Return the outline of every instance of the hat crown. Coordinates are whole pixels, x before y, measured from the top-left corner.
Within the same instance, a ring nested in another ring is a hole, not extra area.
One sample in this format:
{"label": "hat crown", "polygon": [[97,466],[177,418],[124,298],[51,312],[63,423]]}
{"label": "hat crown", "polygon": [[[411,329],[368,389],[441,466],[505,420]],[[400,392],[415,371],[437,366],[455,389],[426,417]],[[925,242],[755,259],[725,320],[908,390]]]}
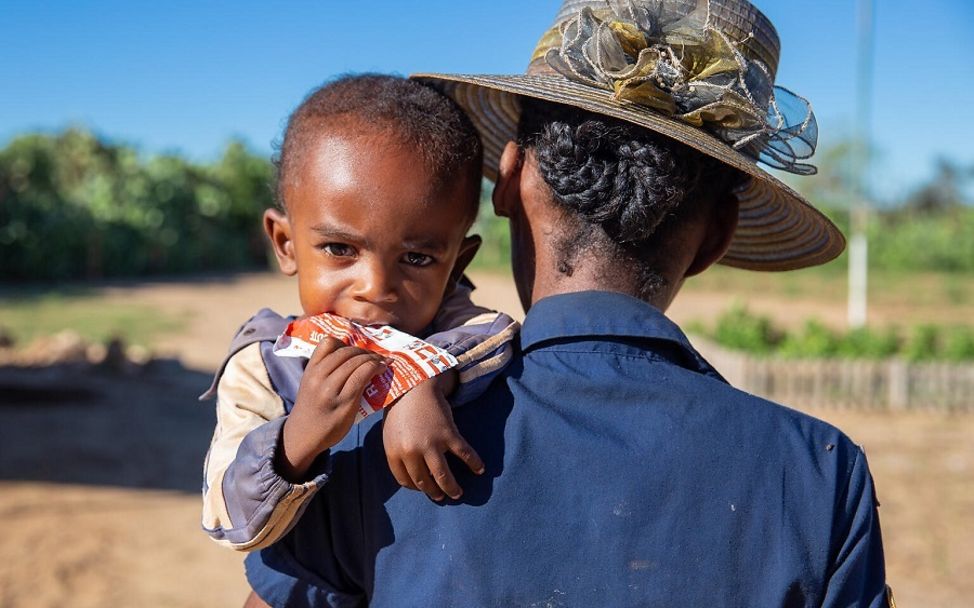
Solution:
{"label": "hat crown", "polygon": [[[564,0],[555,18],[554,29],[574,18],[585,8],[595,11],[617,8],[623,10],[626,5],[649,10],[653,13],[665,12],[672,15],[689,15],[697,11],[704,15],[704,24],[721,32],[737,45],[738,50],[748,59],[761,61],[768,70],[773,81],[777,69],[780,52],[780,39],[771,21],[752,4],[744,0],[628,0],[621,2],[617,0]],[[545,62],[543,57],[535,57],[526,73],[536,75],[555,74],[554,70]]]}

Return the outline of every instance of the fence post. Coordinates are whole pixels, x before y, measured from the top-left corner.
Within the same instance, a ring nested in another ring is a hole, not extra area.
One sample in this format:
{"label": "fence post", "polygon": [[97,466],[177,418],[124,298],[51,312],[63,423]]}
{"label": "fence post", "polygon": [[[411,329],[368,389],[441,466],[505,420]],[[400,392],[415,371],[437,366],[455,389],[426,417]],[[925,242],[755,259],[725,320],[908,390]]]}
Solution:
{"label": "fence post", "polygon": [[890,360],[887,368],[889,393],[888,396],[888,406],[890,410],[903,410],[908,408],[910,404],[909,385],[909,366],[904,360],[896,358]]}

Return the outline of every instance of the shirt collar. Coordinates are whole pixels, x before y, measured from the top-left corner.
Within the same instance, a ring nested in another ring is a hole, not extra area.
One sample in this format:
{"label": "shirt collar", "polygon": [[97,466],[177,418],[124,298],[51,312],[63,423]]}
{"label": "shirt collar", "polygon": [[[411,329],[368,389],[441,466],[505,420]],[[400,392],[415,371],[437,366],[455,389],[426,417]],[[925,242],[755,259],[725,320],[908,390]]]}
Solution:
{"label": "shirt collar", "polygon": [[655,307],[643,301],[621,293],[601,291],[584,291],[549,296],[533,304],[526,316],[522,326],[520,343],[523,350],[527,350],[545,341],[557,339],[591,337],[622,337],[665,341],[678,347],[683,353],[687,362],[701,372],[723,380],[708,362],[693,348],[680,328]]}

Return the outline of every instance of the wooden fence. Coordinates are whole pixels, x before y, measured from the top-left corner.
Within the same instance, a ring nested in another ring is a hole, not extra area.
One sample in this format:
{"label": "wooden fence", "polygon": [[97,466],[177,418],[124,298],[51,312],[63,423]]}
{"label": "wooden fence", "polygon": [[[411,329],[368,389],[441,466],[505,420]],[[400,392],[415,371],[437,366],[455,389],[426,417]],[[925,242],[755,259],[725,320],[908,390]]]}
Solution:
{"label": "wooden fence", "polygon": [[974,364],[936,363],[913,363],[900,359],[874,361],[864,360],[793,360],[756,357],[727,349],[693,336],[692,341],[699,350],[732,385],[748,392],[779,402],[801,408],[814,407],[887,410],[907,410],[926,409],[974,412]]}

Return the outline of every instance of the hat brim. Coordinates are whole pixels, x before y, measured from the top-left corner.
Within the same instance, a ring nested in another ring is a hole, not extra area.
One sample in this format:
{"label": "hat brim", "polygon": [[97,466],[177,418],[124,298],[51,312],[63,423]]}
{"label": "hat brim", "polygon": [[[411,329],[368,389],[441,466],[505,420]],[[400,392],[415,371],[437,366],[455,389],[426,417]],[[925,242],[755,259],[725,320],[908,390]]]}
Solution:
{"label": "hat brim", "polygon": [[415,74],[412,78],[430,83],[454,99],[468,114],[481,135],[484,148],[484,176],[495,181],[500,156],[507,141],[515,140],[520,111],[518,95],[567,105],[630,122],[671,138],[738,169],[753,178],[736,192],[740,204],[738,225],[728,252],[718,263],[745,269],[765,271],[791,270],[823,264],[836,258],[845,249],[845,239],[837,227],[799,194],[757,165],[755,161],[707,132],[638,105],[614,98],[612,92],[572,82],[560,76]]}

